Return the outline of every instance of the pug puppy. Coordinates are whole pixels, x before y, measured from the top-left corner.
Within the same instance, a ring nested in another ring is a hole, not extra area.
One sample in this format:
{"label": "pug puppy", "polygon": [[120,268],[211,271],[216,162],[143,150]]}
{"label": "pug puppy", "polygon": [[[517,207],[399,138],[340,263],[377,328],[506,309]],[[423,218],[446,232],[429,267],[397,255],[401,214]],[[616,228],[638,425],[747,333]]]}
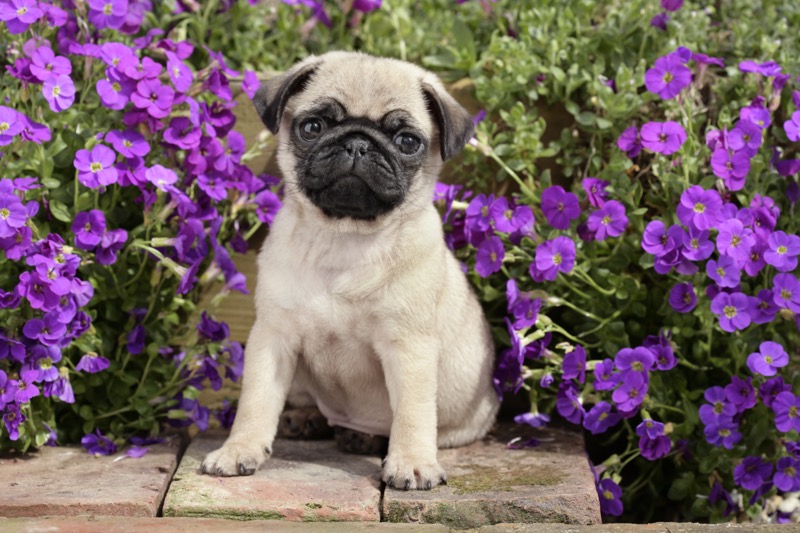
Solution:
{"label": "pug puppy", "polygon": [[204,458],[202,472],[220,476],[251,475],[268,459],[287,395],[309,394],[331,425],[389,437],[388,453],[383,461],[382,478],[391,488],[428,489],[446,482],[446,474],[437,461],[437,448],[461,446],[482,438],[492,426],[500,402],[491,384],[494,351],[487,320],[456,259],[445,245],[441,221],[431,199],[442,162],[458,153],[473,134],[471,117],[446,91],[436,76],[410,63],[357,53],[335,52],[307,58],[282,75],[263,83],[254,98],[255,107],[269,130],[279,135],[277,158],[285,179],[285,198],[258,259],[259,272],[255,300],[257,318],[246,345],[241,397],[231,433],[224,445]]}

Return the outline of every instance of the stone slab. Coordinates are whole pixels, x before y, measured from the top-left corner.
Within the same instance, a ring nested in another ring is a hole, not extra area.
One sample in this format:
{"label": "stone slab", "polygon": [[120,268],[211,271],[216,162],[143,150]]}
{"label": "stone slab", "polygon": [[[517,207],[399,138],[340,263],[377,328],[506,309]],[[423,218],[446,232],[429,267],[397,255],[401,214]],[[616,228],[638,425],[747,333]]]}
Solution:
{"label": "stone slab", "polygon": [[446,533],[450,530],[446,526],[434,525],[421,526],[417,525],[353,522],[303,523],[268,520],[236,521],[214,518],[137,518],[99,517],[92,516],[67,518],[54,516],[53,517],[4,519],[0,518],[0,530],[4,533],[124,533],[144,531],[151,533],[228,533],[233,532],[308,533],[394,533],[412,530],[417,533]]}
{"label": "stone slab", "polygon": [[252,476],[223,478],[200,474],[199,469],[205,455],[223,444],[224,435],[199,435],[192,442],[184,455],[166,498],[163,509],[165,516],[189,516],[246,519],[273,519],[295,521],[349,521],[376,522],[380,520],[380,458],[345,454],[337,450],[333,441],[275,440],[272,458]]}
{"label": "stone slab", "polygon": [[[387,488],[384,493],[383,508],[385,520],[391,522],[439,523],[459,529],[502,523],[550,522],[572,524],[597,524],[601,522],[599,504],[593,478],[584,448],[582,434],[560,429],[538,430],[507,423],[496,427],[488,437],[469,446],[439,451],[439,462],[448,474],[448,484],[429,491],[403,491]],[[540,443],[537,447],[515,450],[507,449],[506,445],[513,437],[537,438]]]}
{"label": "stone slab", "polygon": [[180,447],[176,438],[173,444],[153,445],[145,456],[139,459],[127,458],[119,453],[113,456],[91,456],[81,447],[44,447],[37,451],[26,455],[0,455],[0,517],[26,517],[50,515],[72,516],[90,513],[108,515],[156,517],[171,478],[177,466]]}

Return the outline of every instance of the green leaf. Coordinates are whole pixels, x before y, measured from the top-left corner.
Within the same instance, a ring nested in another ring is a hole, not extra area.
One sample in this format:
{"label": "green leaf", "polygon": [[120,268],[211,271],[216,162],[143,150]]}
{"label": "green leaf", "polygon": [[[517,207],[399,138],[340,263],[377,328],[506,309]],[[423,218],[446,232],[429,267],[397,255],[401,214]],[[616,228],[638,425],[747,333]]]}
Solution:
{"label": "green leaf", "polygon": [[62,222],[68,223],[72,222],[72,217],[70,213],[65,204],[56,200],[51,200],[49,206],[51,212],[56,219]]}
{"label": "green leaf", "polygon": [[691,472],[686,472],[680,477],[674,480],[668,492],[668,498],[675,501],[684,499],[690,494],[694,480],[694,474]]}

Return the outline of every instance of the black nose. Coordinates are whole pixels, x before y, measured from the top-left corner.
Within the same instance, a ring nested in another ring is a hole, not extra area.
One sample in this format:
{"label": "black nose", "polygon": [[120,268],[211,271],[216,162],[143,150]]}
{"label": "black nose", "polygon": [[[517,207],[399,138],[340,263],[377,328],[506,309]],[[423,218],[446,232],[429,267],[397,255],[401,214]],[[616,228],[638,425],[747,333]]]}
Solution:
{"label": "black nose", "polygon": [[344,142],[344,146],[347,153],[351,158],[354,158],[362,156],[372,147],[372,143],[367,138],[360,136],[350,136]]}

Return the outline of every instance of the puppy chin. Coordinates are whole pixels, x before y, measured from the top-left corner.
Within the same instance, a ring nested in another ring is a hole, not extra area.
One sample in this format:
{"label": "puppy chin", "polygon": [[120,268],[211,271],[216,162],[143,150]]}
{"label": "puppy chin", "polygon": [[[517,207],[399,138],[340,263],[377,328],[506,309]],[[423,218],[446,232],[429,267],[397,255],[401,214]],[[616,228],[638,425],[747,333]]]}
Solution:
{"label": "puppy chin", "polygon": [[359,220],[372,220],[391,211],[401,203],[403,198],[403,194],[386,191],[377,192],[361,177],[354,175],[344,175],[333,179],[320,188],[312,188],[307,185],[303,187],[305,195],[328,217],[339,219],[348,217]]}

